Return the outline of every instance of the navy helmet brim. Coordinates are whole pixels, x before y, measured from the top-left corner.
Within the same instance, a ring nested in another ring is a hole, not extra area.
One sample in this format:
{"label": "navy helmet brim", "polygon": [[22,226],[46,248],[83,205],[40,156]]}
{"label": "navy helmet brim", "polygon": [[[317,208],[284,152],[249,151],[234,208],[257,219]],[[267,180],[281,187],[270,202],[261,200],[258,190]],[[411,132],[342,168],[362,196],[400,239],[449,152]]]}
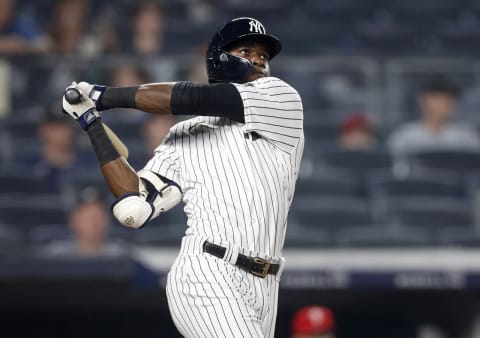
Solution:
{"label": "navy helmet brim", "polygon": [[228,51],[229,47],[238,43],[249,41],[258,42],[264,45],[268,51],[270,60],[274,58],[282,49],[282,45],[279,39],[273,35],[265,34],[252,33],[248,33],[239,36],[235,39],[226,43],[221,47]]}

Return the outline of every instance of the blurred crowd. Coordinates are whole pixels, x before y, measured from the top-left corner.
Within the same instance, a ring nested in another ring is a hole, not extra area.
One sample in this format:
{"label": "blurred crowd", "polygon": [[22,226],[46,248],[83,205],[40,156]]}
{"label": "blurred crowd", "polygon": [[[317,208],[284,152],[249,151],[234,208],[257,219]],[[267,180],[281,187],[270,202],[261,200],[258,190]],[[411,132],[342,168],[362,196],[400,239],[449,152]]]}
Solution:
{"label": "blurred crowd", "polygon": [[[162,2],[151,0],[137,2],[133,1],[105,1],[100,3],[87,0],[44,0],[40,1],[2,0],[0,4],[0,53],[4,55],[40,54],[87,56],[91,57],[108,54],[119,53],[133,54],[142,57],[155,57],[165,49],[164,33],[167,19],[165,9]],[[185,2],[184,14],[191,20],[199,22],[208,21],[212,15],[216,1],[208,0]]]}
{"label": "blurred crowd", "polygon": [[[454,65],[454,71],[435,66],[417,81],[417,69],[412,68],[413,77],[375,75],[382,80],[372,86],[369,72],[359,74],[358,70],[374,68],[369,58],[365,63],[351,61],[357,68],[350,70],[339,63],[332,69],[330,60],[319,66],[316,59],[338,53],[349,56],[363,53],[383,65],[378,59],[390,54],[450,55],[455,52],[479,56],[479,1],[466,1],[464,8],[454,0],[426,2],[422,16],[408,1],[392,1],[390,8],[379,1],[338,1],[326,6],[324,1],[304,1],[282,0],[267,2],[228,0],[155,1],[29,0],[0,0],[0,187],[0,254],[22,254],[28,251],[43,257],[115,257],[129,255],[134,245],[177,246],[186,223],[181,206],[138,231],[127,231],[112,219],[109,207],[112,201],[86,137],[76,125],[62,114],[59,101],[65,87],[73,80],[84,80],[119,87],[152,82],[183,80],[206,82],[205,47],[216,26],[233,16],[256,15],[285,42],[285,59],[278,64],[272,63],[272,73],[290,82],[304,98],[306,147],[287,232],[286,247],[318,248],[373,247],[480,246],[480,139],[478,118],[480,77],[474,67],[467,67],[468,78],[462,77],[463,59]],[[157,117],[126,108],[104,112],[103,119],[124,140],[130,151],[129,163],[139,171],[177,120],[171,117]],[[298,310],[292,317],[291,338],[334,338],[337,330],[335,316],[331,309],[323,306],[309,306]],[[419,328],[418,337],[445,337],[440,328]],[[297,52],[308,60],[303,66],[295,58]],[[289,25],[278,19],[284,15]],[[389,89],[381,91],[385,82]]]}
{"label": "blurred crowd", "polygon": [[[285,79],[298,89],[304,99],[306,146],[294,204],[291,210],[287,239],[289,245],[302,247],[383,246],[480,245],[480,216],[477,211],[479,185],[475,174],[480,168],[480,139],[477,124],[460,113],[466,95],[471,95],[475,81],[470,81],[470,87],[450,73],[437,70],[402,86],[410,88],[407,95],[392,100],[409,102],[400,118],[388,118],[388,107],[403,107],[385,104],[383,110],[368,110],[375,98],[370,85],[357,80],[357,70],[333,69],[320,74],[315,66],[307,72],[291,60],[291,42],[286,34],[284,63],[272,64],[273,74]],[[187,80],[206,83],[205,46],[216,26],[228,18],[249,13],[247,5],[233,0],[222,2],[211,0],[179,1],[107,1],[97,2],[86,0],[0,0],[0,102],[0,160],[0,172],[6,194],[0,194],[0,223],[6,238],[17,232],[19,223],[26,230],[16,236],[27,242],[32,239],[29,225],[39,219],[58,225],[61,220],[41,214],[42,206],[50,199],[62,215],[71,213],[83,188],[93,187],[104,197],[107,204],[111,201],[86,138],[61,112],[59,99],[65,87],[73,80],[85,80],[113,86],[129,86],[156,81]],[[130,164],[140,170],[176,121],[171,117],[155,117],[131,109],[116,109],[103,113],[103,119],[124,140],[130,151]],[[403,18],[396,14],[413,9],[396,2],[388,8],[373,0],[362,4],[368,12],[347,3],[324,8],[307,1],[304,5],[319,13],[352,14],[352,26],[368,22],[373,25],[395,26],[396,20],[379,21],[378,13],[393,18]],[[287,17],[290,21],[302,16],[297,7],[286,0],[253,7],[273,33],[285,34],[285,29],[273,19],[278,11],[293,6]],[[471,29],[475,24],[475,2],[464,8],[452,3],[454,14],[449,19],[453,26]],[[161,224],[178,223],[177,228],[158,230],[159,234],[150,236],[155,243],[167,232],[173,236],[182,232],[185,219],[177,214],[161,218]],[[27,176],[32,183],[27,185],[14,183]],[[25,217],[16,217],[11,210],[25,210]],[[311,62],[321,54],[309,55]],[[431,7],[432,12],[446,8]]]}

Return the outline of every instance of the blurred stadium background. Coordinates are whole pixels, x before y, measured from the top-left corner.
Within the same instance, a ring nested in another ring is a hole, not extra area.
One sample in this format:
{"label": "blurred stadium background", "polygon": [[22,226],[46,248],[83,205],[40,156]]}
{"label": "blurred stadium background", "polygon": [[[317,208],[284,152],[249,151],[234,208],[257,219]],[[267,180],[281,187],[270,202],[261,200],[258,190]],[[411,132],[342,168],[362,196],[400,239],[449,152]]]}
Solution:
{"label": "blurred stadium background", "polygon": [[[60,244],[74,241],[70,217],[75,205],[85,200],[85,187],[94,187],[96,195],[109,196],[85,136],[73,125],[63,131],[42,128],[47,122],[62,123],[59,100],[66,85],[75,79],[110,85],[186,80],[205,81],[204,50],[214,29],[223,22],[237,16],[255,16],[284,43],[283,53],[271,63],[272,73],[297,87],[304,101],[306,146],[294,204],[291,209],[285,249],[288,265],[282,284],[276,337],[289,337],[289,320],[296,309],[309,303],[329,306],[336,315],[338,338],[480,338],[480,152],[477,148],[392,154],[386,146],[390,133],[405,122],[420,118],[416,98],[420,90],[433,79],[448,79],[460,88],[455,118],[480,131],[480,0],[264,0],[172,0],[159,2],[124,0],[0,0],[0,330],[14,337],[178,337],[169,317],[163,285],[186,223],[180,207],[139,231],[127,231],[114,223],[105,242],[123,248],[94,255],[80,255]],[[118,111],[104,113],[106,119],[131,150],[133,167],[140,169],[145,158],[145,116]],[[351,115],[366,117],[375,145],[358,150],[340,146],[339,135],[351,124],[361,123]],[[71,145],[47,138],[53,135],[72,141]],[[55,158],[55,143],[65,156]]]}

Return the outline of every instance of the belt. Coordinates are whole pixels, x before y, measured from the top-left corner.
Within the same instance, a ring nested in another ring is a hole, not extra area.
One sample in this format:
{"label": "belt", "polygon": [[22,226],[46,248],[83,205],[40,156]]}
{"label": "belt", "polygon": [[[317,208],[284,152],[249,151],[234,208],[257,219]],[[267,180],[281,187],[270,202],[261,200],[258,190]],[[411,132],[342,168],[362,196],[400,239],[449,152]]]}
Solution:
{"label": "belt", "polygon": [[[271,263],[269,261],[259,257],[249,257],[239,253],[235,265],[244,270],[251,273],[256,276],[263,278],[268,274],[276,275],[279,270],[280,265]],[[203,245],[203,251],[208,253],[219,258],[224,258],[227,248],[205,241]]]}

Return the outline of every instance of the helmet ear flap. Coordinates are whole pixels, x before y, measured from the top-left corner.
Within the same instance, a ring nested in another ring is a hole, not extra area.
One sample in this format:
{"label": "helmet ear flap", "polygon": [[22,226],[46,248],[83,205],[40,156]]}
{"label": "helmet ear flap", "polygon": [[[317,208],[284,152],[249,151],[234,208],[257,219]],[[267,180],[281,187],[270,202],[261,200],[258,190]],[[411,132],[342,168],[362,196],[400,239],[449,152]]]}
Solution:
{"label": "helmet ear flap", "polygon": [[248,60],[244,58],[235,56],[220,48],[210,48],[207,59],[207,69],[210,83],[217,82],[233,82],[242,83],[247,81],[247,78],[253,69],[252,63]]}

